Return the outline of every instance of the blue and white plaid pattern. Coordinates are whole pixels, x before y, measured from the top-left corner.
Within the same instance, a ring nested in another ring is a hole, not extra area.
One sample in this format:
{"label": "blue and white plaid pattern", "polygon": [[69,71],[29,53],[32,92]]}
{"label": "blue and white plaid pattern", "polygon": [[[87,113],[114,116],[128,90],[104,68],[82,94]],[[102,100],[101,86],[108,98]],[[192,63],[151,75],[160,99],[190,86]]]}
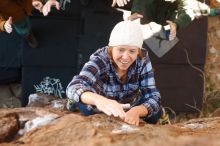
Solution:
{"label": "blue and white plaid pattern", "polygon": [[130,67],[128,71],[128,74],[126,83],[121,83],[119,77],[117,76],[115,68],[111,59],[108,53],[108,47],[103,47],[90,56],[90,61],[85,64],[79,75],[74,76],[73,80],[69,84],[66,91],[68,98],[77,101],[75,102],[80,102],[80,97],[83,92],[90,91],[104,96],[110,99],[113,99],[119,102],[123,102],[123,100],[127,101],[127,98],[132,98],[133,94],[139,90],[141,94],[139,100],[140,98],[139,104],[143,104],[147,108],[149,113],[148,116],[150,116],[154,113],[158,112],[160,108],[161,100],[160,94],[156,88],[155,83],[154,76],[151,63],[146,49],[141,49],[142,57],[137,59]]}

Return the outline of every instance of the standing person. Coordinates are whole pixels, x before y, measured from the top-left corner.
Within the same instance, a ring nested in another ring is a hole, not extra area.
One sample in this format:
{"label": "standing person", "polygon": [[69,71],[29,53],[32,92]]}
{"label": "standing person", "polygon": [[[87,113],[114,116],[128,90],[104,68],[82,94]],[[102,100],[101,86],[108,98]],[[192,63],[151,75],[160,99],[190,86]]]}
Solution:
{"label": "standing person", "polygon": [[[38,46],[38,42],[35,37],[32,31],[30,23],[29,17],[31,14],[32,8],[32,0],[2,0],[0,3],[0,32],[6,31],[4,32],[11,33],[15,28],[15,31],[27,41],[28,45],[32,48],[37,48]],[[55,0],[48,0],[46,4],[50,3],[52,1],[54,2]],[[33,2],[39,1],[40,3],[40,0],[33,0]],[[53,5],[51,4],[47,7],[51,7]]]}
{"label": "standing person", "polygon": [[15,29],[17,33],[21,36],[26,40],[30,47],[35,48],[38,46],[38,43],[35,37],[34,36],[30,26],[30,22],[28,16],[31,15],[32,7],[32,0],[4,0],[0,2],[0,31],[4,31],[8,33],[10,33]]}
{"label": "standing person", "polygon": [[81,112],[86,115],[91,115],[100,112],[102,112],[109,116],[120,117],[125,122],[131,124],[138,125],[141,117],[147,122],[153,124],[157,123],[162,114],[161,101],[161,97],[155,85],[154,74],[152,68],[151,62],[148,55],[147,50],[142,48],[143,38],[139,25],[131,21],[122,21],[115,26],[111,33],[108,46],[98,49],[95,53],[90,56],[90,60],[83,67],[79,75],[74,76],[73,80],[68,85],[66,92],[68,99],[67,107],[70,111],[74,102]]}
{"label": "standing person", "polygon": [[193,22],[194,18],[197,18],[203,16],[215,16],[220,14],[220,9],[210,9],[210,7],[204,3],[200,2],[197,0],[134,0],[132,6],[132,10],[131,8],[132,15],[127,18],[130,20],[134,20],[138,18],[142,18],[144,17],[146,22],[144,23],[155,22],[163,26],[168,25],[166,24],[170,25],[170,36],[169,40],[173,40],[176,36],[178,30],[185,27],[189,25],[192,20]]}
{"label": "standing person", "polygon": [[138,18],[143,18],[144,15],[146,23],[152,22],[156,22],[156,23],[164,26],[168,24],[170,25],[170,39],[168,40],[173,40],[176,36],[176,34],[177,30],[186,26],[191,22],[191,18],[190,17],[186,12],[184,8],[184,3],[182,3],[186,0],[135,0],[133,1],[132,10],[132,15],[127,19],[132,20],[134,20]]}

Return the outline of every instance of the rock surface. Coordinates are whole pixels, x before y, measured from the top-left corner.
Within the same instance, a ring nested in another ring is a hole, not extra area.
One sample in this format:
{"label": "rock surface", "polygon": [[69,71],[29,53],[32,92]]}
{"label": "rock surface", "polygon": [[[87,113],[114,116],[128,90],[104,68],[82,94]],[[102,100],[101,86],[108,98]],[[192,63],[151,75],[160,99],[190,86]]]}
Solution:
{"label": "rock surface", "polygon": [[1,114],[0,115],[0,142],[8,141],[12,139],[14,135],[18,132],[19,128],[19,123],[18,119],[19,119],[17,114],[15,113],[3,113]]}
{"label": "rock surface", "polygon": [[[170,125],[150,125],[143,122],[138,126],[129,125],[123,122],[118,119],[101,114],[85,117],[77,113],[71,113],[48,108],[36,108],[31,107],[27,108],[7,109],[0,110],[0,117],[6,117],[4,118],[0,118],[0,123],[7,123],[0,127],[1,135],[10,135],[12,139],[8,142],[6,138],[4,143],[0,143],[0,145],[7,146],[15,146],[19,145],[26,146],[61,146],[73,146],[77,145],[84,146],[131,146],[135,145],[144,146],[156,146],[160,145],[167,146],[175,145],[182,146],[200,146],[204,145],[213,146],[219,146],[220,142],[219,138],[220,134],[220,117],[210,118],[196,119],[181,123],[178,123]],[[51,115],[52,114],[57,115],[54,119],[48,123],[32,129],[22,135],[16,134],[15,131],[18,131],[18,127],[23,128],[22,123],[47,115]],[[10,130],[3,132],[4,127],[16,127],[14,131],[10,132]],[[11,119],[11,121],[4,122],[6,118]],[[8,116],[10,115],[18,115],[16,116]],[[16,117],[18,117],[17,122],[16,121]]]}

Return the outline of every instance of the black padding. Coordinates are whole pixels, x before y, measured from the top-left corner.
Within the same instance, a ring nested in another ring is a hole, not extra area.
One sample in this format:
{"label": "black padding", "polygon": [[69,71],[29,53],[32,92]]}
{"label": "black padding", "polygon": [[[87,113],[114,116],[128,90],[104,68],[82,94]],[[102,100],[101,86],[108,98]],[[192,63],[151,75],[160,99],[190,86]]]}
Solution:
{"label": "black padding", "polygon": [[101,36],[89,35],[86,35],[79,37],[79,41],[78,54],[78,62],[77,60],[78,64],[77,63],[78,72],[79,72],[83,66],[89,59],[90,55],[93,53],[99,48],[106,46],[108,43],[108,36]]}
{"label": "black padding", "polygon": [[7,84],[13,82],[20,82],[21,80],[21,72],[20,68],[10,68],[0,67],[0,84]]}
{"label": "black padding", "polygon": [[149,55],[151,59],[153,67],[155,70],[155,75],[157,87],[158,87],[162,96],[163,105],[170,107],[177,112],[199,112],[195,109],[202,109],[202,104],[204,88],[204,81],[202,73],[190,65],[192,65],[198,68],[202,71],[204,71],[204,67],[206,58],[207,42],[207,18],[197,20],[193,21],[189,26],[184,29],[178,31],[179,43],[166,54],[161,58],[156,57],[153,52],[149,51]]}
{"label": "black padding", "polygon": [[[54,86],[54,89],[61,89],[59,85],[58,87],[59,84],[56,84],[53,82],[54,85],[49,84],[47,87],[45,84],[40,84],[46,76],[54,79],[59,79],[60,82],[62,86],[63,91],[65,92],[67,86],[72,79],[74,75],[76,72],[76,68],[72,67],[45,67],[41,66],[39,67],[26,67],[22,68],[22,104],[23,106],[27,105],[28,101],[28,98],[30,94],[36,93],[36,91],[35,87],[43,87],[43,88],[45,91],[49,89],[51,92]],[[64,98],[66,97],[65,93],[61,93],[62,97]],[[54,92],[50,94],[50,95],[54,95]]]}
{"label": "black padding", "polygon": [[105,35],[109,36],[110,33],[114,26],[119,22],[123,20],[123,13],[120,11],[115,10],[117,9],[107,8],[102,11],[95,10],[91,9],[84,10],[82,13],[81,25],[82,29],[80,30],[82,30],[81,34],[95,34],[101,36],[101,35]]}
{"label": "black padding", "polygon": [[[156,65],[158,66],[154,66],[154,70],[156,82],[156,84],[161,94],[162,98],[162,103],[163,105],[171,108],[177,112],[199,112],[192,107],[199,109],[203,108],[202,107],[203,91],[204,85],[203,74],[189,65]],[[204,70],[204,66],[202,65],[198,65],[194,67],[196,67],[202,71]]]}
{"label": "black padding", "polygon": [[[111,8],[111,6],[112,0],[79,0],[83,7],[87,9],[102,10],[104,10],[105,12],[106,8],[110,8]],[[83,5],[86,3],[87,3],[87,5]]]}
{"label": "black padding", "polygon": [[16,68],[21,67],[22,45],[22,37],[21,37],[17,34],[15,30],[10,34],[5,33],[7,32],[1,32],[0,35],[0,67],[12,68]]}
{"label": "black padding", "polygon": [[39,47],[35,49],[30,48],[27,44],[28,43],[24,43],[23,50],[23,66],[56,66],[56,67],[60,66],[64,67],[66,66],[71,67],[75,67],[76,65],[76,58],[77,54],[76,49],[76,37],[78,33],[79,22],[63,18],[64,19],[48,19],[44,18],[46,19],[33,19],[31,20],[33,28],[34,33],[39,43]]}
{"label": "black padding", "polygon": [[[194,20],[191,24],[177,33],[178,35],[179,41],[177,45],[173,48],[166,54],[163,57],[159,58],[152,52],[149,49],[149,52],[151,59],[154,64],[186,64],[190,63],[200,65],[204,65],[206,60],[207,40],[207,18],[203,18],[198,20]],[[188,61],[187,56],[188,54],[189,59]],[[145,46],[144,46],[144,47],[148,48]]]}
{"label": "black padding", "polygon": [[84,64],[85,63],[89,60],[90,55],[96,51],[97,49],[108,45],[110,34],[114,26],[119,22],[123,20],[123,16],[122,12],[116,10],[116,9],[112,8],[104,3],[100,3],[96,5],[98,6],[96,7],[90,7],[92,6],[91,4],[89,8],[83,10],[82,14],[81,25],[80,24],[81,30],[79,39],[78,52],[78,72],[80,71]]}

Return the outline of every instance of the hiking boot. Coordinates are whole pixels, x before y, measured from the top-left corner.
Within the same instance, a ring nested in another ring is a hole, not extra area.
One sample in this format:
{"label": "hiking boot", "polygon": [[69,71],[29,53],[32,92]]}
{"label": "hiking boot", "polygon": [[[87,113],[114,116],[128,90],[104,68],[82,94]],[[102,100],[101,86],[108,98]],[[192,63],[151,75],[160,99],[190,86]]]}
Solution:
{"label": "hiking boot", "polygon": [[165,108],[162,108],[162,115],[160,119],[159,118],[159,123],[162,125],[171,124],[170,119],[168,114],[165,110]]}
{"label": "hiking boot", "polygon": [[68,99],[67,104],[66,108],[67,106],[67,110],[72,111],[72,112],[76,110],[76,102],[72,99]]}
{"label": "hiking boot", "polygon": [[29,35],[25,37],[25,39],[30,47],[33,48],[37,48],[38,46],[38,42],[33,34],[34,33],[30,33]]}

